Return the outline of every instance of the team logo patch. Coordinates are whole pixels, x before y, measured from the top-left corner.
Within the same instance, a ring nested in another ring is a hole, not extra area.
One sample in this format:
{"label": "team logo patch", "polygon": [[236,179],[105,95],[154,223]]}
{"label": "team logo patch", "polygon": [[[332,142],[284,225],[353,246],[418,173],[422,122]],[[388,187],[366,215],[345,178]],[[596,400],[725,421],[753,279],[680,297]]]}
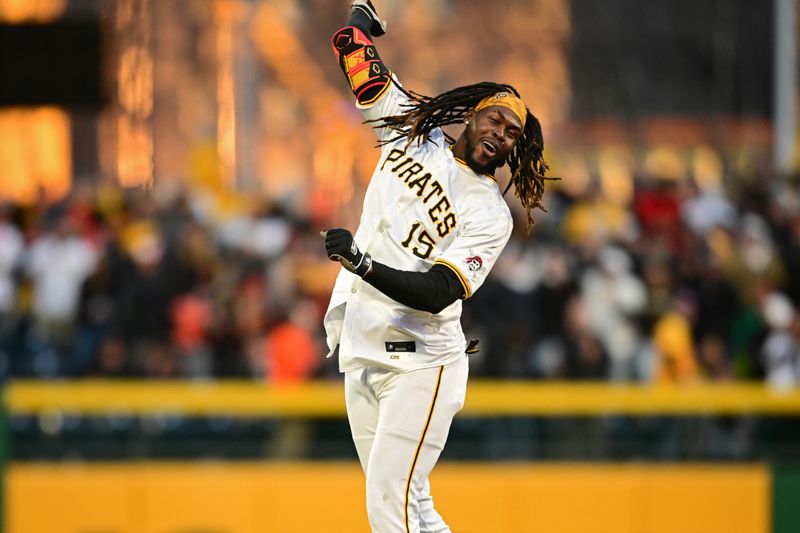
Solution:
{"label": "team logo patch", "polygon": [[483,269],[483,262],[481,256],[475,255],[470,257],[466,258],[465,262],[468,266],[469,270],[474,272]]}

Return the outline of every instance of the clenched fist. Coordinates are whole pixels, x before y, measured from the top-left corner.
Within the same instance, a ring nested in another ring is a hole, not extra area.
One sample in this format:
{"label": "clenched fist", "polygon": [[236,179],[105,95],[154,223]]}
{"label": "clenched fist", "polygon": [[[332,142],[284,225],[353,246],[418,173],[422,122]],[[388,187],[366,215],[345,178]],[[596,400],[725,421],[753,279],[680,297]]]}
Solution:
{"label": "clenched fist", "polygon": [[371,256],[367,253],[360,252],[354,240],[351,232],[342,228],[336,228],[322,231],[319,233],[325,240],[325,244],[327,256],[333,261],[339,261],[345,269],[363,278],[371,270],[372,262]]}

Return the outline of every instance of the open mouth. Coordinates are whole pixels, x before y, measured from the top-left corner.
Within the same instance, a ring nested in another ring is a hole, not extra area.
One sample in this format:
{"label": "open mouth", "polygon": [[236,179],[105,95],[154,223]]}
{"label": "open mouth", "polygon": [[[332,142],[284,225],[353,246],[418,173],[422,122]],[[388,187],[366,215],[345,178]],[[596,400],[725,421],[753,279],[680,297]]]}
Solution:
{"label": "open mouth", "polygon": [[492,143],[484,139],[485,140],[481,140],[481,142],[485,149],[488,154],[493,157],[497,153],[498,149],[498,147]]}

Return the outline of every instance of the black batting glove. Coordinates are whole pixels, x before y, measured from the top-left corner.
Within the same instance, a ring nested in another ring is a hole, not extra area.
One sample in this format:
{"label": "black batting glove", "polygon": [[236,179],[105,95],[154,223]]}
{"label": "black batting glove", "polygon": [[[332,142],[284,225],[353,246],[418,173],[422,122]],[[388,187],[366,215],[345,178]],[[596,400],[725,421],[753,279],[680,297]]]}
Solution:
{"label": "black batting glove", "polygon": [[320,231],[320,235],[325,238],[325,245],[328,258],[333,261],[339,261],[344,268],[357,275],[363,277],[371,271],[372,259],[369,254],[360,252],[356,244],[350,231],[340,228],[336,228],[324,231]]}
{"label": "black batting glove", "polygon": [[372,37],[380,37],[386,33],[387,23],[385,20],[381,20],[370,0],[354,0],[351,4],[351,11],[354,13],[358,11],[363,12],[370,19],[369,32]]}

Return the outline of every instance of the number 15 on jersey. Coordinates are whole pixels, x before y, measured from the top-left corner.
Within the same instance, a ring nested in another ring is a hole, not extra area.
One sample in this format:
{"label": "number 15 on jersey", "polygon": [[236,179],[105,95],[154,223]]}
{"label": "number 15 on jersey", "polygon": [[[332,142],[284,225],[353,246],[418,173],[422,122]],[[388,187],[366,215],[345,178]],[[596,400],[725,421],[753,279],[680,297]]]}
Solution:
{"label": "number 15 on jersey", "polygon": [[401,243],[404,248],[409,248],[413,254],[422,259],[427,259],[430,255],[435,245],[435,241],[427,231],[421,222],[417,221],[412,224],[406,239]]}

